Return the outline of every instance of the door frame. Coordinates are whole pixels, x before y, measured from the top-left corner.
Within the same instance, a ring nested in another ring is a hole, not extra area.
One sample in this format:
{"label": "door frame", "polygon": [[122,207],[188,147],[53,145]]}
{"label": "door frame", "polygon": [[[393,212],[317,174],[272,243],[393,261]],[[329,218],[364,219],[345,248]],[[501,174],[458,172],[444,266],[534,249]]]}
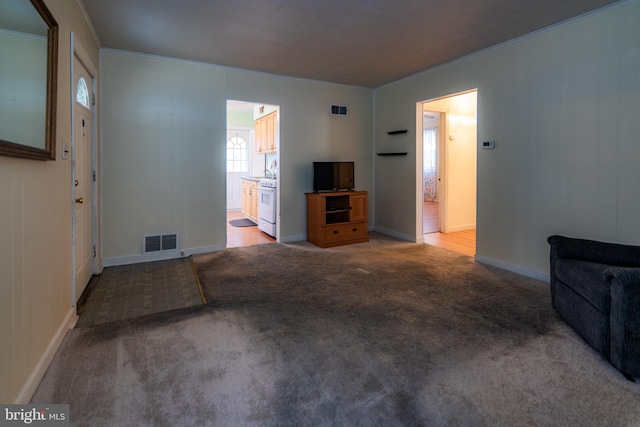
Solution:
{"label": "door frame", "polygon": [[98,273],[103,269],[99,261],[98,228],[98,182],[99,176],[97,162],[98,157],[97,130],[98,126],[97,119],[97,87],[98,69],[79,41],[75,38],[75,34],[71,31],[70,38],[70,95],[71,117],[71,178],[70,183],[71,187],[72,221],[72,236],[71,255],[72,259],[71,302],[72,307],[76,306],[78,297],[76,293],[76,240],[75,187],[74,182],[76,178],[75,161],[75,95],[76,91],[75,72],[75,57],[79,60],[91,76],[92,107],[91,112],[92,127],[91,132],[91,169],[95,175],[92,186],[92,234],[91,238],[94,249],[93,268],[93,275]]}
{"label": "door frame", "polygon": [[[422,178],[423,174],[423,135],[424,127],[423,112],[426,104],[474,92],[478,92],[477,88],[450,94],[439,97],[417,102],[416,105],[416,241],[424,243],[423,216]],[[440,191],[439,200],[439,218],[440,232],[445,233],[450,232],[447,218],[448,216],[448,199],[450,189],[448,184],[449,162],[450,162],[447,142],[450,129],[450,112],[448,108],[427,107],[427,111],[432,111],[440,114],[440,124],[442,131],[438,141],[440,150],[439,155],[441,157],[438,164],[441,168],[438,175],[443,178],[438,187]],[[476,131],[476,142],[477,140],[477,129]],[[477,218],[477,208],[475,214]]]}
{"label": "door frame", "polygon": [[[251,105],[253,107],[268,106],[275,107],[277,120],[274,124],[276,137],[276,155],[277,171],[276,195],[275,199],[276,203],[276,219],[277,223],[275,240],[280,243],[281,218],[280,209],[280,204],[281,194],[280,190],[282,173],[280,134],[281,110],[280,104],[273,104],[269,102],[261,102],[251,100],[247,101],[232,97],[227,99],[227,106],[225,110],[227,119],[226,132],[230,129],[239,129],[243,126],[229,125],[229,102],[238,102]],[[256,139],[255,132],[255,128],[251,128],[250,131],[251,138],[250,143],[250,155],[253,156],[255,148],[255,143]],[[225,191],[227,187],[227,175],[225,171]],[[225,247],[226,245],[227,237],[225,233]],[[225,148],[226,146],[226,138],[225,140]],[[225,163],[225,169],[226,171],[226,161]],[[225,196],[225,204],[226,202],[226,194]]]}

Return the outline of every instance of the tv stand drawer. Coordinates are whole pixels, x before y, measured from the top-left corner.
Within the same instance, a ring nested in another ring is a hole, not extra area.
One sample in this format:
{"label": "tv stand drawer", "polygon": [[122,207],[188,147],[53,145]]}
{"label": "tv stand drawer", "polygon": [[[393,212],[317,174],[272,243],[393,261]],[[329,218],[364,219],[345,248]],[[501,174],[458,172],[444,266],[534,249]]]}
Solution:
{"label": "tv stand drawer", "polygon": [[357,223],[344,223],[331,225],[324,227],[324,233],[323,240],[326,242],[335,242],[355,239],[368,238],[367,222],[359,222]]}

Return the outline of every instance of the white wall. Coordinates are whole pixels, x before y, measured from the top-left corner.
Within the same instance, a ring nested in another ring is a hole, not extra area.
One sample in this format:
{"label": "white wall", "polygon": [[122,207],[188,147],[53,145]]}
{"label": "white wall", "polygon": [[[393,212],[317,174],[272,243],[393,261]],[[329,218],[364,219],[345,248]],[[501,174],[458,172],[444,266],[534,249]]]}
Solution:
{"label": "white wall", "polygon": [[66,332],[75,320],[75,309],[72,305],[71,288],[72,275],[71,256],[71,226],[72,200],[71,161],[62,159],[62,141],[71,142],[70,75],[70,31],[74,32],[97,64],[97,46],[75,0],[45,0],[46,4],[59,25],[59,49],[56,136],[56,161],[27,160],[0,156],[0,403],[27,403],[39,382]]}
{"label": "white wall", "polygon": [[[415,102],[478,88],[478,141],[493,139],[497,142],[495,150],[478,150],[477,235],[477,259],[540,277],[548,274],[548,248],[546,237],[554,233],[640,245],[640,199],[637,188],[640,184],[640,119],[640,0],[622,3],[557,27],[376,89],[375,124],[376,150],[386,149],[390,144],[385,132],[397,126],[414,128]],[[414,134],[396,144],[410,155],[393,163],[376,157],[376,226],[409,237],[415,236],[415,151]]]}
{"label": "white wall", "polygon": [[[253,101],[280,106],[280,235],[282,242],[306,239],[305,193],[312,190],[312,162],[332,159],[356,161],[356,181],[359,189],[372,191],[372,145],[373,90],[304,80],[104,49],[101,53],[101,93],[105,94],[101,102],[102,190],[102,246],[105,265],[143,261],[141,242],[144,234],[175,232],[180,233],[180,245],[185,254],[224,248],[226,239],[225,151],[226,131],[226,99]],[[337,103],[350,106],[347,118],[329,116],[329,105]]]}

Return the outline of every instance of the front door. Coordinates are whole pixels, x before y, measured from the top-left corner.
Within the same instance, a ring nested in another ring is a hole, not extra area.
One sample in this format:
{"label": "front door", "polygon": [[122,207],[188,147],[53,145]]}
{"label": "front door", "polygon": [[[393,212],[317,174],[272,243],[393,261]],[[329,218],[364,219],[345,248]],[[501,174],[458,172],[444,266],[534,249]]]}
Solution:
{"label": "front door", "polygon": [[93,188],[94,176],[92,156],[92,109],[93,105],[92,84],[92,78],[86,69],[78,59],[74,58],[75,91],[74,102],[74,144],[73,148],[74,192],[75,206],[74,210],[75,280],[75,301],[79,299],[91,278],[94,271],[93,212]]}

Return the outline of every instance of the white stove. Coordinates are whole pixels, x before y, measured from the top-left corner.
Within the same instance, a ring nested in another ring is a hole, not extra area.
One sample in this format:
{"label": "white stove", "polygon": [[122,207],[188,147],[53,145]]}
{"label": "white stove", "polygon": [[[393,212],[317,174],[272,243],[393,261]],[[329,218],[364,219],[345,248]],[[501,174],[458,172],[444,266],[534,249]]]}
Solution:
{"label": "white stove", "polygon": [[258,228],[262,231],[276,238],[276,220],[277,216],[276,209],[276,195],[277,179],[264,178],[259,180],[258,195]]}

